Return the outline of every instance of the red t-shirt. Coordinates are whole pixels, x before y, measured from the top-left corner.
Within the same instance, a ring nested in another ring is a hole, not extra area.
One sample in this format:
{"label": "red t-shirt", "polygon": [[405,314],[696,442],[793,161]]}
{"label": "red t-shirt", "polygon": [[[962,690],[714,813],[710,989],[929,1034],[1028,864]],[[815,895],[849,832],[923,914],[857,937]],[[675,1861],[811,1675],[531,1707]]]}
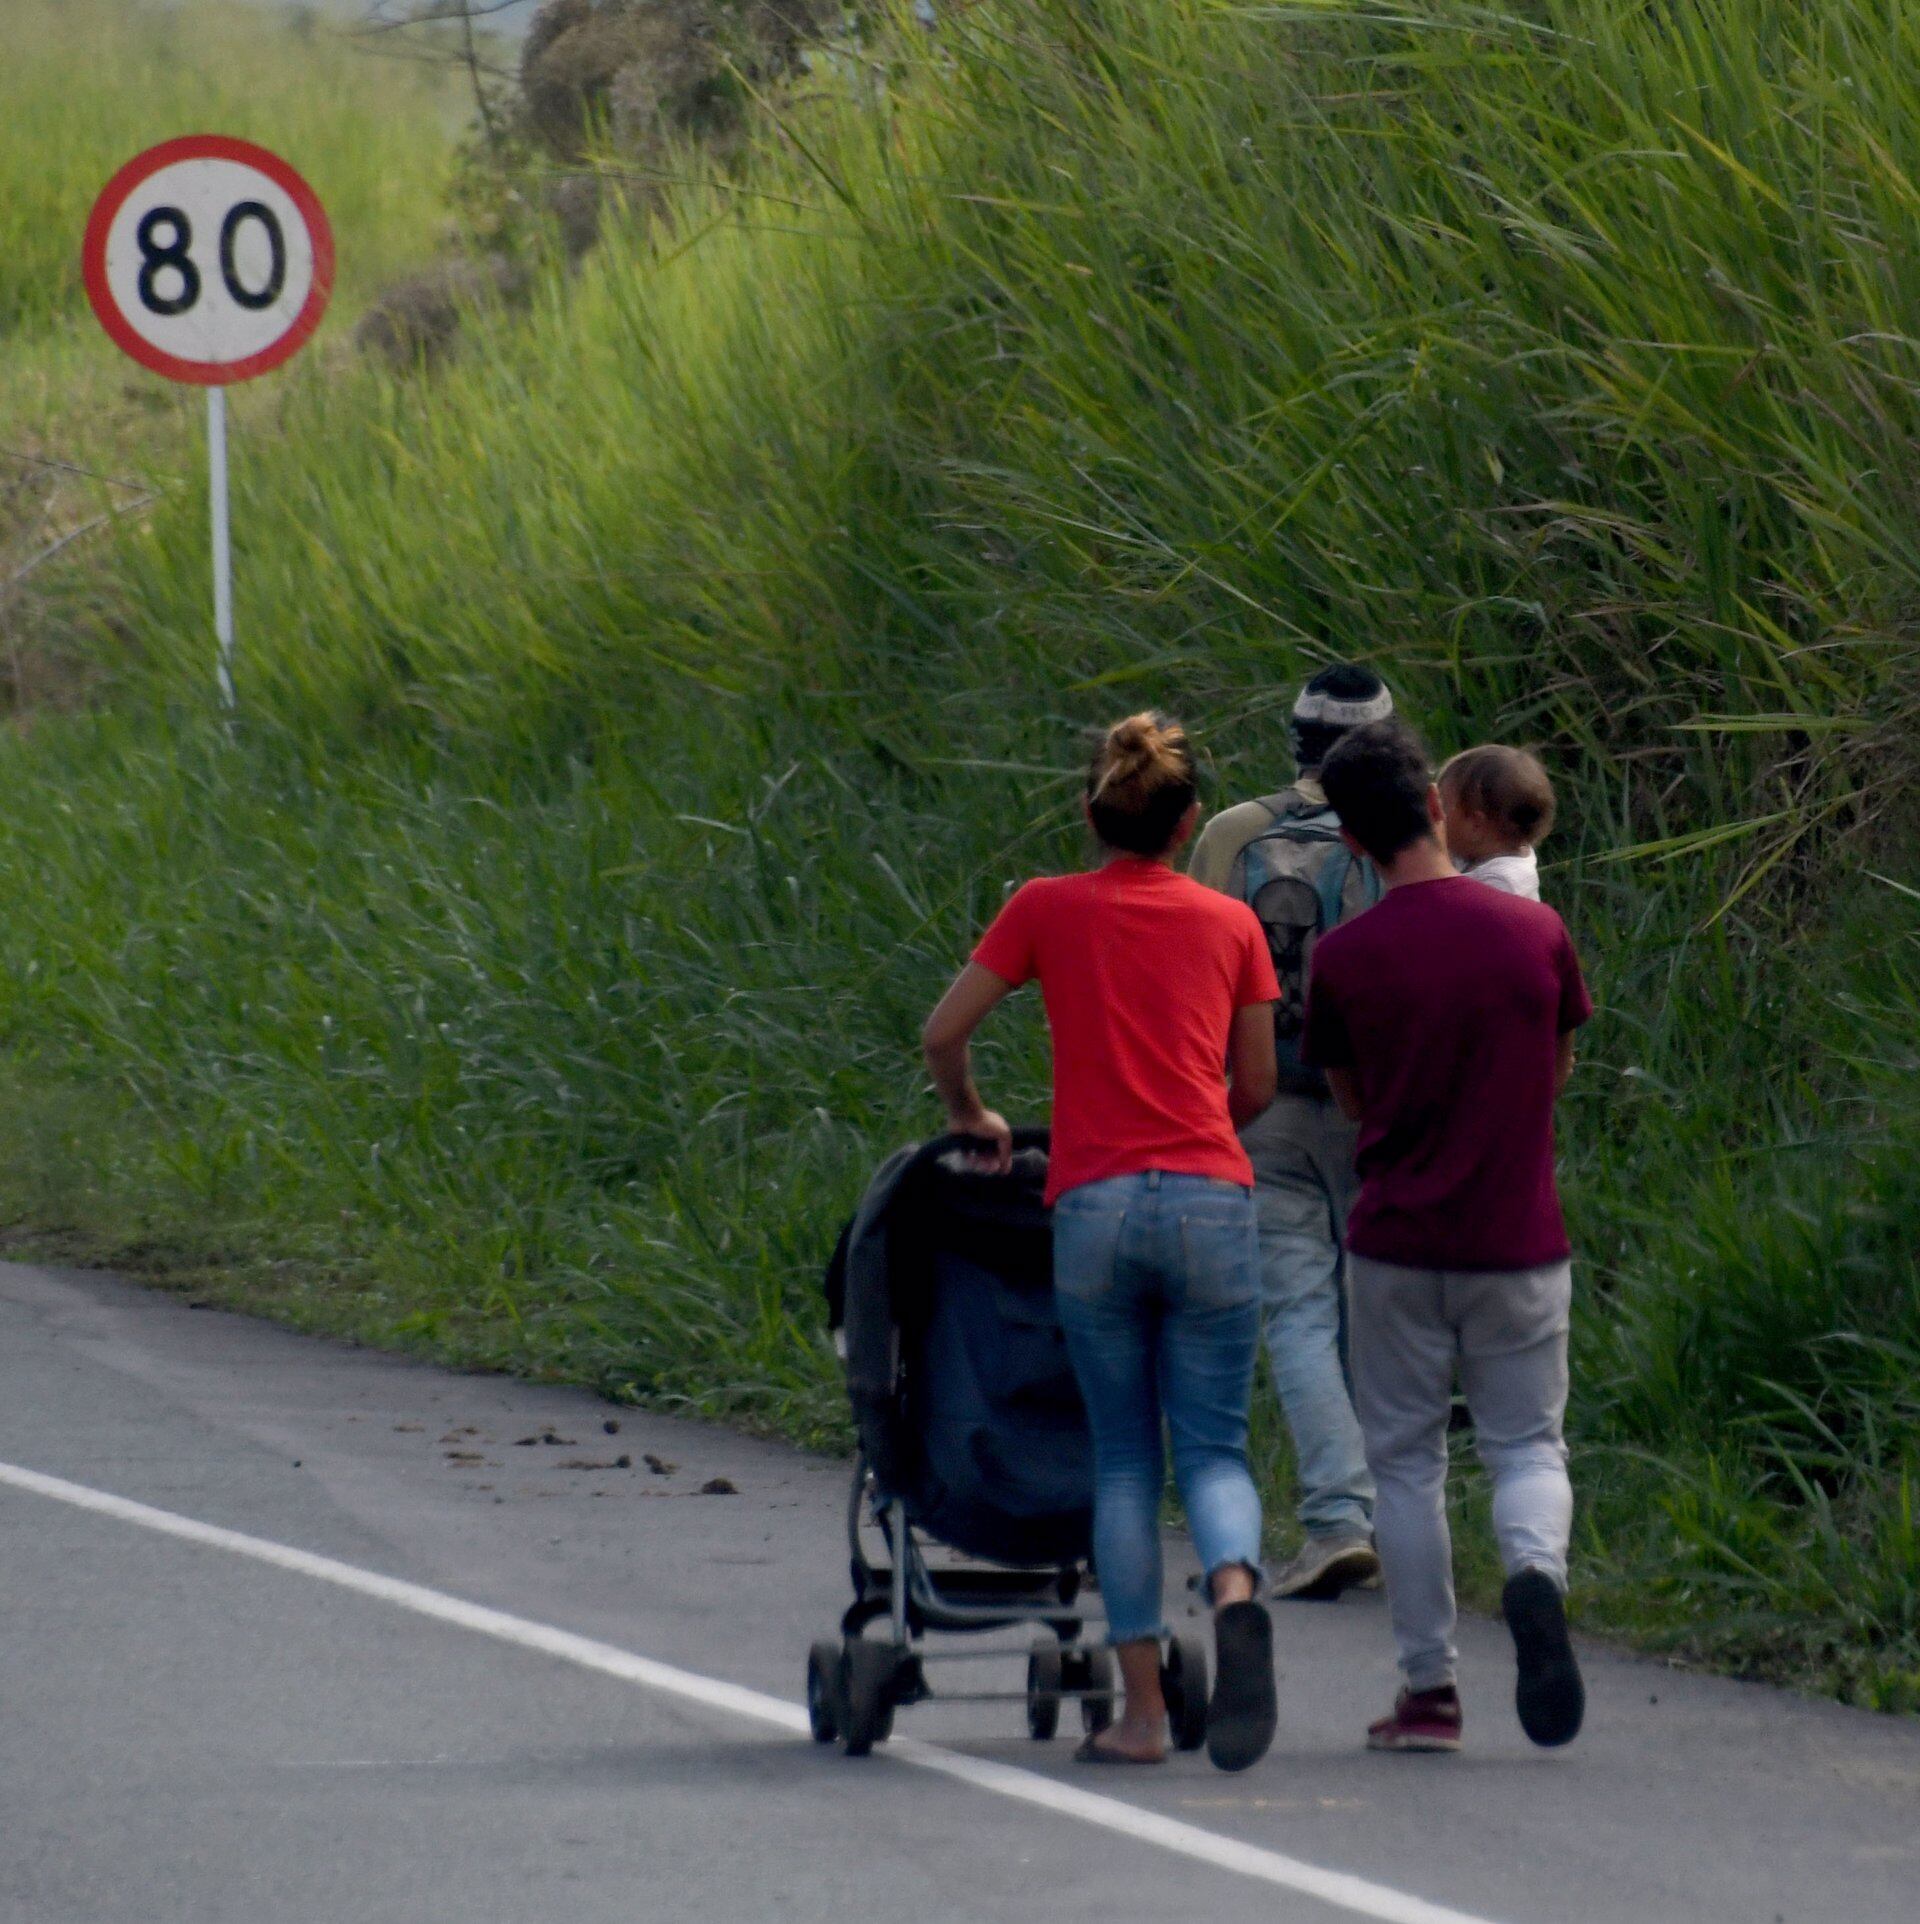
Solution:
{"label": "red t-shirt", "polygon": [[1558,1037],[1587,1021],[1593,1009],[1570,937],[1555,910],[1457,876],[1393,888],[1378,905],[1321,938],[1312,962],[1304,1042],[1311,1062],[1355,1071],[1363,1107],[1357,1159],[1362,1186],[1349,1221],[1348,1245],[1356,1254],[1424,1270],[1515,1270],[1563,1261],[1569,1249],[1555,1182],[1553,1116]]}
{"label": "red t-shirt", "polygon": [[1232,1019],[1238,1008],[1278,1000],[1280,991],[1260,924],[1247,906],[1189,880],[1158,860],[1120,857],[1094,872],[1028,882],[1010,899],[974,952],[972,960],[1016,986],[1038,976],[1053,1044],[1052,1146],[1046,1200],[1086,1183],[1148,1171],[1201,1175],[1250,1186],[1253,1172],[1228,1115],[1226,1065]]}

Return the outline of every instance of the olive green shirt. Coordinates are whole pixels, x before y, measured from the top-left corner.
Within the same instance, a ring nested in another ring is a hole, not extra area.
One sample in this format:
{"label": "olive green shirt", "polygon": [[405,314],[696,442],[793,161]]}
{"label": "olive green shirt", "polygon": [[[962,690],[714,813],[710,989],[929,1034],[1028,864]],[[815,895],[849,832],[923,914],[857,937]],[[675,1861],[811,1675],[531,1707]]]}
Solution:
{"label": "olive green shirt", "polygon": [[[1277,811],[1266,801],[1254,800],[1224,810],[1208,820],[1194,846],[1188,869],[1191,878],[1215,890],[1244,900],[1244,852],[1250,841],[1273,825]],[[1302,775],[1286,793],[1299,795],[1317,809],[1326,807],[1325,793],[1315,777]]]}

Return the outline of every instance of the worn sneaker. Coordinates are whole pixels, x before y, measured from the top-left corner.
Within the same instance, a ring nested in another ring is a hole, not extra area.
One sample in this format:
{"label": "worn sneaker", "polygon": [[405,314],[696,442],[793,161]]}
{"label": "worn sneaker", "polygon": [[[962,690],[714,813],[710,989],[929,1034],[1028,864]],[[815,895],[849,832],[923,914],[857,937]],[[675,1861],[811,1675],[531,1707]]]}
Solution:
{"label": "worn sneaker", "polygon": [[1348,1589],[1377,1580],[1380,1570],[1379,1558],[1370,1538],[1362,1532],[1310,1533],[1292,1559],[1279,1571],[1271,1583],[1272,1594],[1279,1599],[1332,1600]]}
{"label": "worn sneaker", "polygon": [[1367,1734],[1367,1748],[1378,1751],[1431,1752],[1458,1752],[1462,1746],[1463,1712],[1457,1688],[1449,1686],[1417,1692],[1402,1688],[1390,1715],[1371,1724]]}
{"label": "worn sneaker", "polygon": [[1512,1576],[1503,1588],[1502,1611],[1514,1640],[1518,1667],[1516,1707],[1523,1730],[1536,1745],[1555,1748],[1567,1744],[1580,1732],[1585,1706],[1584,1685],[1570,1640],[1563,1597],[1554,1579],[1538,1569],[1525,1569]]}

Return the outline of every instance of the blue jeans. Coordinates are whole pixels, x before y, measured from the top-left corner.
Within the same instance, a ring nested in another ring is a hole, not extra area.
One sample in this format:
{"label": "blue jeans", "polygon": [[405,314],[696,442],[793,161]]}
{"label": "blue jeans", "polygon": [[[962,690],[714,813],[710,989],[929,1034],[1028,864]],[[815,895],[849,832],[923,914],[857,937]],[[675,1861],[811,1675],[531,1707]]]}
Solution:
{"label": "blue jeans", "polygon": [[1344,1228],[1359,1184],[1353,1161],[1358,1127],[1344,1119],[1331,1099],[1282,1094],[1242,1135],[1255,1169],[1266,1341],[1277,1395],[1293,1441],[1300,1492],[1299,1521],[1310,1534],[1368,1534],[1372,1528],[1375,1493],[1343,1356],[1347,1323],[1343,1267]]}
{"label": "blue jeans", "polygon": [[1254,1207],[1248,1190],[1213,1179],[1154,1171],[1079,1186],[1057,1199],[1053,1219],[1056,1299],[1073,1366],[1087,1407],[1095,1453],[1094,1551],[1113,1643],[1164,1634],[1160,1511],[1165,1479],[1162,1421],[1171,1435],[1174,1469],[1198,1555],[1208,1576],[1226,1565],[1259,1568],[1262,1511],[1246,1458],[1249,1398],[1259,1338],[1260,1290]]}

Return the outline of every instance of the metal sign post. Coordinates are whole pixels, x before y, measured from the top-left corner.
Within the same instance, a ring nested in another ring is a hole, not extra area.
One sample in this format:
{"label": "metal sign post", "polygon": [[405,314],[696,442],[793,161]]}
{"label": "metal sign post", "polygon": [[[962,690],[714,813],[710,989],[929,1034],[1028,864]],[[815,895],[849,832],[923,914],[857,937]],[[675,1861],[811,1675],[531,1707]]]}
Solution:
{"label": "metal sign post", "polygon": [[168,141],[139,155],[118,172],[94,205],[83,246],[85,284],[96,314],[115,342],[136,361],[171,380],[206,386],[217,681],[221,700],[229,710],[235,705],[231,535],[225,386],[275,369],[300,349],[318,326],[330,295],[335,262],[330,226],[315,194],[291,167],[267,150],[234,138],[200,135]]}
{"label": "metal sign post", "polygon": [[226,391],[222,385],[208,388],[208,439],[217,675],[222,702],[229,710],[237,706],[232,674],[233,632],[226,412]]}

